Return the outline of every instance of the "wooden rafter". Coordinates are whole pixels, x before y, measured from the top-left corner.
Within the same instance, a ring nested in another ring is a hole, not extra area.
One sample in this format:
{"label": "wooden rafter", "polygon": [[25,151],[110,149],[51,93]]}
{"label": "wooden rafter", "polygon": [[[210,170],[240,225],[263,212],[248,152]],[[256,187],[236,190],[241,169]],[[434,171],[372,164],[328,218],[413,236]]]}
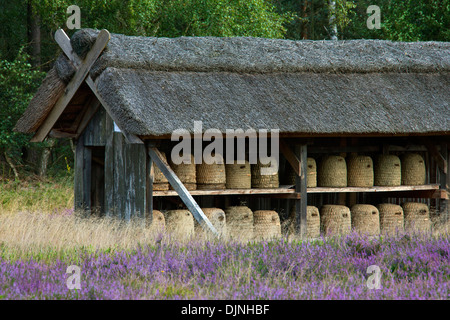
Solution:
{"label": "wooden rafter", "polygon": [[42,142],[47,136],[81,85],[88,74],[90,69],[98,57],[106,46],[110,39],[110,33],[106,30],[101,30],[94,44],[84,60],[79,64],[74,76],[72,78],[68,84],[63,95],[58,100],[45,120],[31,140],[31,142]]}
{"label": "wooden rafter", "polygon": [[152,160],[162,172],[176,192],[192,214],[202,227],[204,229],[209,231],[218,238],[218,234],[219,235],[216,229],[205,215],[192,196],[170,167],[163,157],[159,150],[155,147],[148,147],[148,153]]}
{"label": "wooden rafter", "polygon": [[[121,127],[115,116],[111,111],[111,109],[98,92],[97,87],[91,77],[87,74],[85,81],[95,95],[98,100],[119,128],[123,134],[125,138],[128,143],[137,144],[143,144],[143,142],[140,138],[133,134],[129,133]],[[76,68],[79,68],[83,62],[77,55],[73,50],[70,43],[70,39],[67,35],[62,29],[58,29],[55,34],[55,40],[66,55],[69,58]]]}

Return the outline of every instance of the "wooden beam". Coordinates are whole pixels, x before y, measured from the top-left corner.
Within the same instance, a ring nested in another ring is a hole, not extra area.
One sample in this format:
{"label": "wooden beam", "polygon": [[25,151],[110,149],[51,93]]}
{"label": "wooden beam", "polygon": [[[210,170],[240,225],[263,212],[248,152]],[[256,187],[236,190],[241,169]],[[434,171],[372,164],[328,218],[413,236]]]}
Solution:
{"label": "wooden beam", "polygon": [[286,159],[292,167],[297,176],[301,175],[301,166],[300,161],[294,153],[283,139],[280,139],[280,150]]}
{"label": "wooden beam", "polygon": [[106,46],[110,39],[110,33],[104,29],[100,31],[100,32],[94,44],[84,60],[82,61],[74,75],[66,87],[65,92],[58,100],[41,126],[31,140],[31,142],[42,142],[46,137],[73,97],[87,76],[90,69],[98,57]]}
{"label": "wooden beam", "polygon": [[[86,82],[101,104],[105,108],[109,115],[113,120],[119,128],[123,134],[127,142],[133,144],[143,144],[143,142],[140,138],[133,134],[128,133],[127,131],[122,128],[114,114],[111,111],[111,109],[101,96],[98,91],[97,86],[89,75],[86,76]],[[55,33],[55,40],[66,55],[77,68],[82,63],[80,58],[76,54],[73,50],[70,43],[70,39],[67,35],[62,29],[58,29]]]}
{"label": "wooden beam", "polygon": [[147,197],[146,206],[146,215],[149,215],[145,218],[150,222],[151,225],[153,222],[153,188],[154,176],[153,161],[151,157],[147,154],[146,159],[147,157],[146,170],[146,199]]}
{"label": "wooden beam", "polygon": [[[420,138],[420,139],[427,149],[430,154],[434,159],[439,168],[443,171],[446,175],[448,171],[446,159],[442,156],[437,147],[433,142],[426,138]],[[445,150],[442,150],[443,149],[442,147],[440,152],[445,152]]]}
{"label": "wooden beam", "polygon": [[100,106],[100,102],[96,99],[94,97],[94,101],[91,102],[88,106],[81,119],[81,120],[76,129],[76,137],[78,138],[80,135],[84,130],[88,124],[89,122],[97,111]]}
{"label": "wooden beam", "polygon": [[300,175],[296,175],[296,179],[295,192],[300,194],[300,199],[295,199],[295,229],[296,233],[300,235],[301,239],[306,238],[307,234],[307,174],[307,144],[301,145],[295,145],[295,151],[296,157],[300,159]]}
{"label": "wooden beam", "polygon": [[219,236],[218,232],[205,215],[192,196],[179,179],[164,159],[162,155],[156,147],[148,147],[148,152],[150,156],[157,166],[161,171],[167,179],[171,185],[178,194],[182,200],[194,217],[202,227],[205,230],[209,231],[217,237]]}

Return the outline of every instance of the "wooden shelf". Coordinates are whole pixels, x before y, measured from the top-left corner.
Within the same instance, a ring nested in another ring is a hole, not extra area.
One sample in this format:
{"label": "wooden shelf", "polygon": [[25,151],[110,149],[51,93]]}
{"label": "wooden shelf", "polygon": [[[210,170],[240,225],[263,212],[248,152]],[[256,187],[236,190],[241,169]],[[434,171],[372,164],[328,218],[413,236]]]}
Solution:
{"label": "wooden shelf", "polygon": [[324,187],[308,188],[307,191],[309,193],[330,193],[335,192],[333,193],[348,192],[388,192],[407,191],[411,191],[434,190],[438,190],[440,186],[437,184],[432,184],[428,185],[424,185],[408,186],[404,185],[398,186],[388,186],[390,187],[385,186],[363,187],[348,187],[334,188]]}
{"label": "wooden shelf", "polygon": [[[193,196],[204,195],[256,195],[254,194],[277,196],[291,198],[298,198],[298,195],[296,194],[294,189],[290,189],[289,186],[280,186],[280,188],[262,189],[236,189],[214,190],[193,190],[188,192]],[[166,191],[154,191],[152,196],[177,196],[178,194],[173,190]]]}
{"label": "wooden shelf", "polygon": [[[419,196],[437,198],[449,198],[445,190],[439,190],[439,184],[431,184],[429,185],[407,186],[381,187],[383,186],[365,187],[353,187],[333,188],[319,187],[306,189],[308,193],[337,193],[360,192],[405,192],[405,196],[412,193],[410,192],[420,191]],[[208,195],[263,195],[281,198],[287,198],[300,199],[300,194],[295,192],[292,186],[280,186],[280,188],[264,189],[236,189],[214,190],[194,190],[190,191],[191,196]],[[166,191],[154,191],[152,195],[158,197],[163,196],[177,196],[176,191],[172,190]]]}

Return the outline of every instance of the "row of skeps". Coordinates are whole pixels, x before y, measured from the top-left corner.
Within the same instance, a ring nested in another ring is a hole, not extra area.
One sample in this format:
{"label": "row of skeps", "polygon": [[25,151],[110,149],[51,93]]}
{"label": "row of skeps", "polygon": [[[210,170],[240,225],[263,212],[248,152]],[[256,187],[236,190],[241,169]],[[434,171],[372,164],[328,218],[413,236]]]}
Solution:
{"label": "row of skeps", "polygon": [[[402,231],[427,233],[431,230],[431,223],[429,209],[425,203],[407,202],[401,206],[387,203],[376,206],[365,204],[356,204],[351,208],[341,205],[323,205],[320,210],[314,206],[307,206],[307,238],[317,238],[322,234],[326,236],[349,234],[352,230],[370,236],[375,236],[380,234],[393,235]],[[235,239],[246,241],[255,240],[268,240],[281,237],[283,233],[290,235],[295,234],[295,207],[293,207],[287,220],[281,224],[278,212],[271,210],[261,210],[253,211],[245,206],[232,206],[224,210],[217,208],[207,208],[201,209],[219,233]],[[197,234],[206,234],[202,227],[196,222],[189,210],[169,210],[165,214],[154,209],[152,227],[156,231],[166,230],[178,236],[187,237]]]}
{"label": "row of skeps", "polygon": [[[259,161],[254,165],[250,165],[248,161],[242,164],[235,163],[233,164],[225,164],[224,158],[217,154],[216,157],[220,159],[219,163],[208,164],[204,161],[200,164],[195,164],[193,155],[190,155],[190,164],[183,163],[176,164],[169,160],[169,164],[171,168],[185,186],[187,190],[213,190],[236,189],[265,188],[279,188],[278,172],[270,175],[261,175],[261,167],[269,167],[270,163],[264,164]],[[154,175],[153,190],[158,191],[168,190],[172,188],[163,174],[155,165],[154,168]],[[166,155],[162,153],[163,157],[167,160]]]}
{"label": "row of skeps", "polygon": [[[314,158],[308,158],[307,169],[307,187],[361,187],[384,186],[417,185],[424,185],[426,181],[426,170],[424,160],[420,154],[414,153],[405,153],[400,157],[393,155],[377,155],[374,162],[370,156],[360,155],[351,155],[346,158],[341,156],[331,155],[324,156],[319,163],[317,170]],[[289,166],[287,184],[295,184],[295,174]]]}
{"label": "row of skeps", "polygon": [[[414,153],[406,153],[400,157],[393,155],[378,155],[374,162],[370,156],[358,155],[351,155],[347,159],[341,156],[329,155],[322,157],[317,167],[315,158],[307,157],[307,188],[322,187],[361,187],[384,186],[417,185],[424,185],[426,181],[426,172],[424,160],[420,154]],[[179,164],[169,163],[172,169],[188,190],[209,190],[263,188],[279,188],[278,172],[268,175],[263,175],[260,169],[271,165],[266,162],[250,165],[248,161],[243,164],[226,164],[222,163],[208,164],[204,162],[200,164],[194,164],[194,158],[191,154],[191,164]],[[167,180],[160,170],[155,165],[153,190],[169,190],[170,186]],[[284,181],[288,185],[294,185],[296,177],[293,169],[288,164]]]}

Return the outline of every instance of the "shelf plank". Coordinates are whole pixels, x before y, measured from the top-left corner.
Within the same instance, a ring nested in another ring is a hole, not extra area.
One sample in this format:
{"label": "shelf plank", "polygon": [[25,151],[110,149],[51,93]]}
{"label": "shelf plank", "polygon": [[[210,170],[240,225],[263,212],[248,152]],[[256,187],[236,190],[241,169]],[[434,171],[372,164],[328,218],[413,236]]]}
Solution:
{"label": "shelf plank", "polygon": [[407,191],[430,190],[435,190],[439,189],[439,184],[431,184],[429,185],[424,185],[408,186],[404,185],[398,186],[388,186],[390,187],[385,186],[363,187],[348,187],[334,188],[324,187],[308,188],[307,193],[331,193],[354,192],[384,192]]}
{"label": "shelf plank", "polygon": [[[292,186],[280,186],[280,188],[262,189],[236,189],[214,190],[197,190],[189,191],[192,196],[203,195],[274,195],[274,196],[278,195],[284,198],[289,198],[300,199],[299,193],[289,187]],[[332,188],[319,187],[306,189],[308,193],[337,193],[360,192],[390,192],[413,191],[439,190],[439,184],[432,184],[430,185],[406,186],[400,186],[386,187],[382,186],[368,187],[354,187]],[[176,191],[172,190],[166,191],[154,191],[153,196],[177,196]],[[436,193],[434,193],[434,197],[436,197]]]}

